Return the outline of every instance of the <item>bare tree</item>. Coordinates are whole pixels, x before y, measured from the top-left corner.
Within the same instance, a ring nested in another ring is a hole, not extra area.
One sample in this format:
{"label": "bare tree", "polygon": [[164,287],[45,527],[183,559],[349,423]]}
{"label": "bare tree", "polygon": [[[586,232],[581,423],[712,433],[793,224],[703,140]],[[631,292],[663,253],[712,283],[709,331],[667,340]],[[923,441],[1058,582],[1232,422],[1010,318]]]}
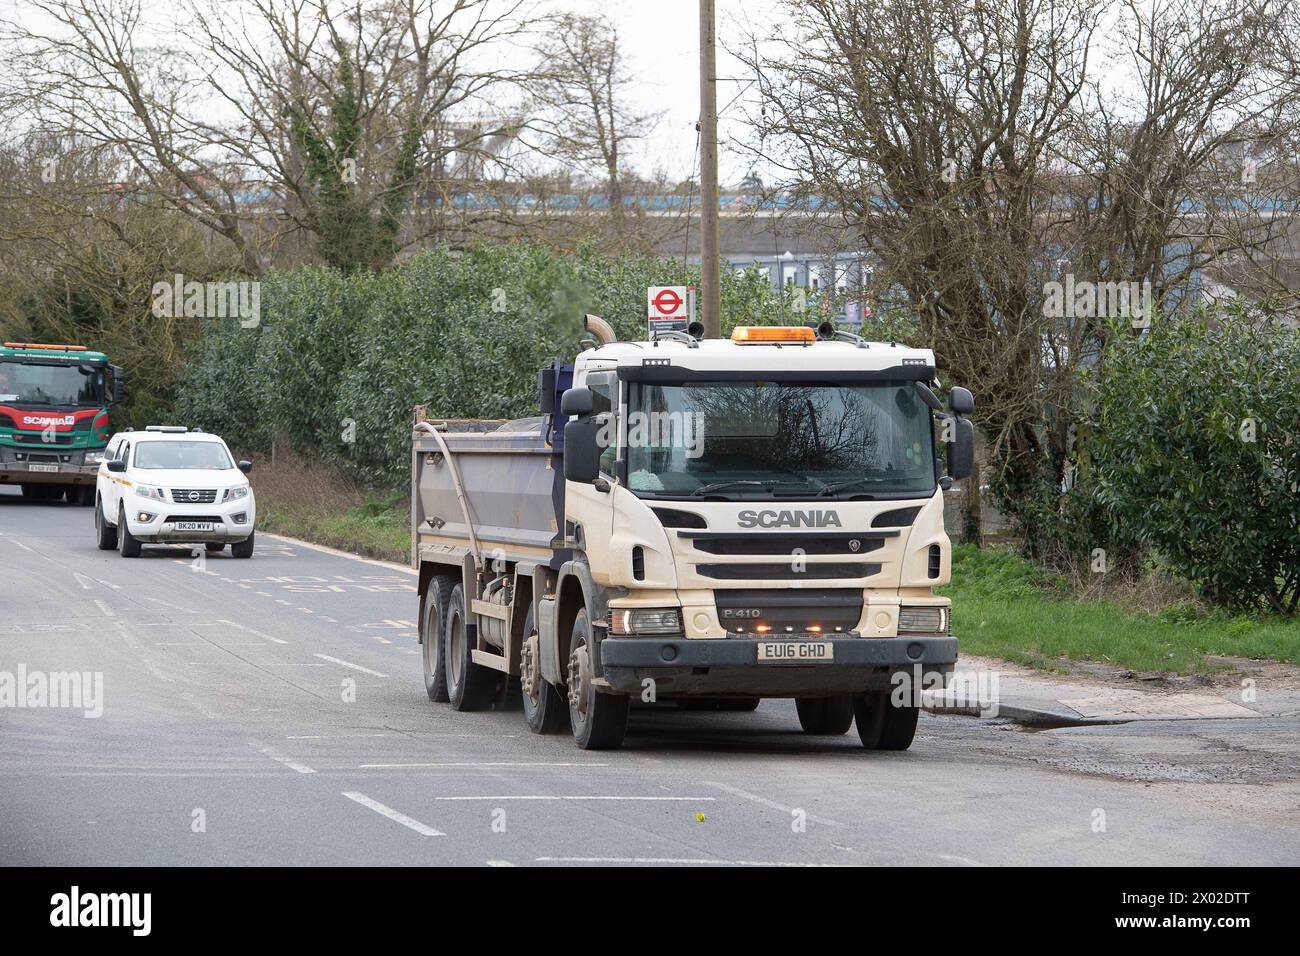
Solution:
{"label": "bare tree", "polygon": [[263,272],[274,241],[300,231],[316,238],[322,258],[346,267],[384,265],[402,248],[437,232],[465,209],[453,200],[467,181],[482,180],[521,121],[506,103],[527,72],[509,52],[536,23],[534,6],[524,0],[256,0],[236,5],[210,0],[184,0],[175,32],[161,35],[147,24],[142,0],[31,0],[28,20],[0,24],[5,74],[0,101],[23,109],[19,123],[53,138],[75,130],[82,148],[109,152],[125,161],[121,179],[141,184],[181,213],[231,243],[248,273]]}
{"label": "bare tree", "polygon": [[568,167],[603,181],[609,209],[616,218],[623,216],[624,185],[627,175],[626,146],[647,136],[662,113],[638,113],[630,106],[628,94],[633,81],[627,72],[621,40],[613,23],[605,16],[562,15],[558,18],[538,47],[540,71],[531,89],[540,106],[534,126],[539,135],[539,148]]}
{"label": "bare tree", "polygon": [[1296,134],[1295,10],[1283,4],[1162,0],[1154,5],[1063,0],[791,0],[785,38],[736,50],[759,77],[760,103],[753,146],[793,194],[830,200],[819,208],[854,227],[880,264],[874,279],[878,291],[918,317],[920,335],[935,346],[942,368],[983,395],[979,422],[990,440],[997,484],[1035,545],[1070,465],[1080,375],[1096,358],[1113,317],[1096,307],[1053,309],[1052,284],[1067,274],[1070,284],[1151,283],[1153,306],[1169,309],[1189,301],[1192,277],[1211,263],[1269,248],[1291,220],[1297,192],[1292,168],[1270,169],[1244,203],[1240,169],[1228,176],[1222,165],[1248,144],[1291,144]]}

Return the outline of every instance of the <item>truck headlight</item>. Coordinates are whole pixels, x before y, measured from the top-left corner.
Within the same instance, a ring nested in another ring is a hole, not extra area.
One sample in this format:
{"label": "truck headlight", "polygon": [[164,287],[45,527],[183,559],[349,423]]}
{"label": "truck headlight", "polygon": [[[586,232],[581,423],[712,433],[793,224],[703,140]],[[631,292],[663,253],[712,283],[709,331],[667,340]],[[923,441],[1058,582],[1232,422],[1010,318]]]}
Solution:
{"label": "truck headlight", "polygon": [[133,487],[137,495],[162,502],[166,502],[167,498],[163,489],[159,487],[143,484],[137,484]]}
{"label": "truck headlight", "polygon": [[610,609],[611,633],[625,635],[665,635],[678,634],[682,632],[681,618],[679,609],[673,608],[631,609]]}
{"label": "truck headlight", "polygon": [[102,452],[87,452],[83,460],[85,465],[92,465],[97,466],[102,463],[104,457]]}
{"label": "truck headlight", "polygon": [[900,608],[897,630],[898,634],[948,634],[948,608],[943,606],[904,606]]}
{"label": "truck headlight", "polygon": [[249,488],[246,484],[245,486],[239,486],[226,489],[222,499],[223,502],[241,499],[247,497],[249,492]]}

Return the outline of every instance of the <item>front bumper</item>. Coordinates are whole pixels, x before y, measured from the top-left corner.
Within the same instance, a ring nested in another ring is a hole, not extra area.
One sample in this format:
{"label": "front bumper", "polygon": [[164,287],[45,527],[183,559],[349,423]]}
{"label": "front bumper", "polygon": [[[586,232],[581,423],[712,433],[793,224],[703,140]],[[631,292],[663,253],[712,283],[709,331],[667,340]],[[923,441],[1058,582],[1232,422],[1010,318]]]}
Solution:
{"label": "front bumper", "polygon": [[[94,485],[99,468],[98,464],[87,465],[71,463],[65,463],[38,465],[42,470],[33,470],[28,463],[8,460],[0,462],[0,484],[48,484],[71,485]],[[55,471],[43,470],[53,467]]]}
{"label": "front bumper", "polygon": [[[144,543],[163,544],[235,543],[245,540],[253,533],[256,519],[255,505],[251,498],[224,504],[180,505],[132,496],[127,503],[135,509],[126,513],[126,523],[132,535]],[[213,526],[211,531],[178,530],[177,522],[204,522]],[[141,512],[152,514],[151,520],[141,522],[138,517]]]}
{"label": "front bumper", "polygon": [[653,680],[657,694],[667,697],[683,694],[738,694],[754,696],[799,696],[850,693],[891,688],[891,675],[900,672],[941,680],[954,669],[958,654],[958,639],[939,635],[878,638],[837,638],[829,641],[833,646],[833,660],[815,663],[777,663],[757,660],[757,644],[772,642],[749,638],[699,639],[639,637],[607,637],[599,643],[600,666],[611,690],[641,694],[646,680]]}

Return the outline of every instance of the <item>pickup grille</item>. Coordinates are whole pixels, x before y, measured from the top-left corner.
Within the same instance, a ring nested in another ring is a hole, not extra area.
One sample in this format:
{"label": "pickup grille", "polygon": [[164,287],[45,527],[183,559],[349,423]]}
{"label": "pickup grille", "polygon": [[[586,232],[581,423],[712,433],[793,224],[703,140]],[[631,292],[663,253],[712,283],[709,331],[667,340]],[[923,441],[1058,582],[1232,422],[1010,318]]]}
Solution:
{"label": "pickup grille", "polygon": [[198,504],[215,503],[217,493],[216,489],[190,489],[172,488],[171,493],[173,502],[177,503]]}
{"label": "pickup grille", "polygon": [[223,517],[216,515],[169,515],[164,518],[164,522],[206,522],[220,524],[224,522]]}

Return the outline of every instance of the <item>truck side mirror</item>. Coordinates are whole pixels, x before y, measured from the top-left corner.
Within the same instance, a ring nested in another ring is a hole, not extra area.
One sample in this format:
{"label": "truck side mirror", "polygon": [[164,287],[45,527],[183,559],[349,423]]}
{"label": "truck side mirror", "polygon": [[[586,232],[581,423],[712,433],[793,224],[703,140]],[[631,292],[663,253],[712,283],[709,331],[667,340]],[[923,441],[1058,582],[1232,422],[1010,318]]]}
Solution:
{"label": "truck side mirror", "polygon": [[[586,415],[566,424],[564,430],[564,475],[566,480],[590,484],[599,476],[601,449],[598,442],[598,434],[602,423],[594,416]],[[567,411],[569,398],[576,391],[590,392],[585,389],[567,391],[562,400],[562,410]]]}
{"label": "truck side mirror", "polygon": [[954,418],[955,431],[954,440],[950,443],[948,451],[948,475],[955,480],[969,477],[973,473],[974,453],[974,425],[966,418]]}
{"label": "truck side mirror", "polygon": [[[594,410],[594,396],[589,388],[581,387],[566,389],[561,398],[561,414],[565,416],[579,416],[590,415]],[[566,434],[566,449],[567,447],[567,432]]]}
{"label": "truck side mirror", "polygon": [[125,381],[123,369],[120,367],[109,365],[113,378],[112,395],[112,404],[120,404],[125,398]]}
{"label": "truck side mirror", "polygon": [[958,415],[970,415],[975,409],[975,402],[972,394],[968,389],[958,386],[953,386],[950,390],[950,402],[952,411]]}

